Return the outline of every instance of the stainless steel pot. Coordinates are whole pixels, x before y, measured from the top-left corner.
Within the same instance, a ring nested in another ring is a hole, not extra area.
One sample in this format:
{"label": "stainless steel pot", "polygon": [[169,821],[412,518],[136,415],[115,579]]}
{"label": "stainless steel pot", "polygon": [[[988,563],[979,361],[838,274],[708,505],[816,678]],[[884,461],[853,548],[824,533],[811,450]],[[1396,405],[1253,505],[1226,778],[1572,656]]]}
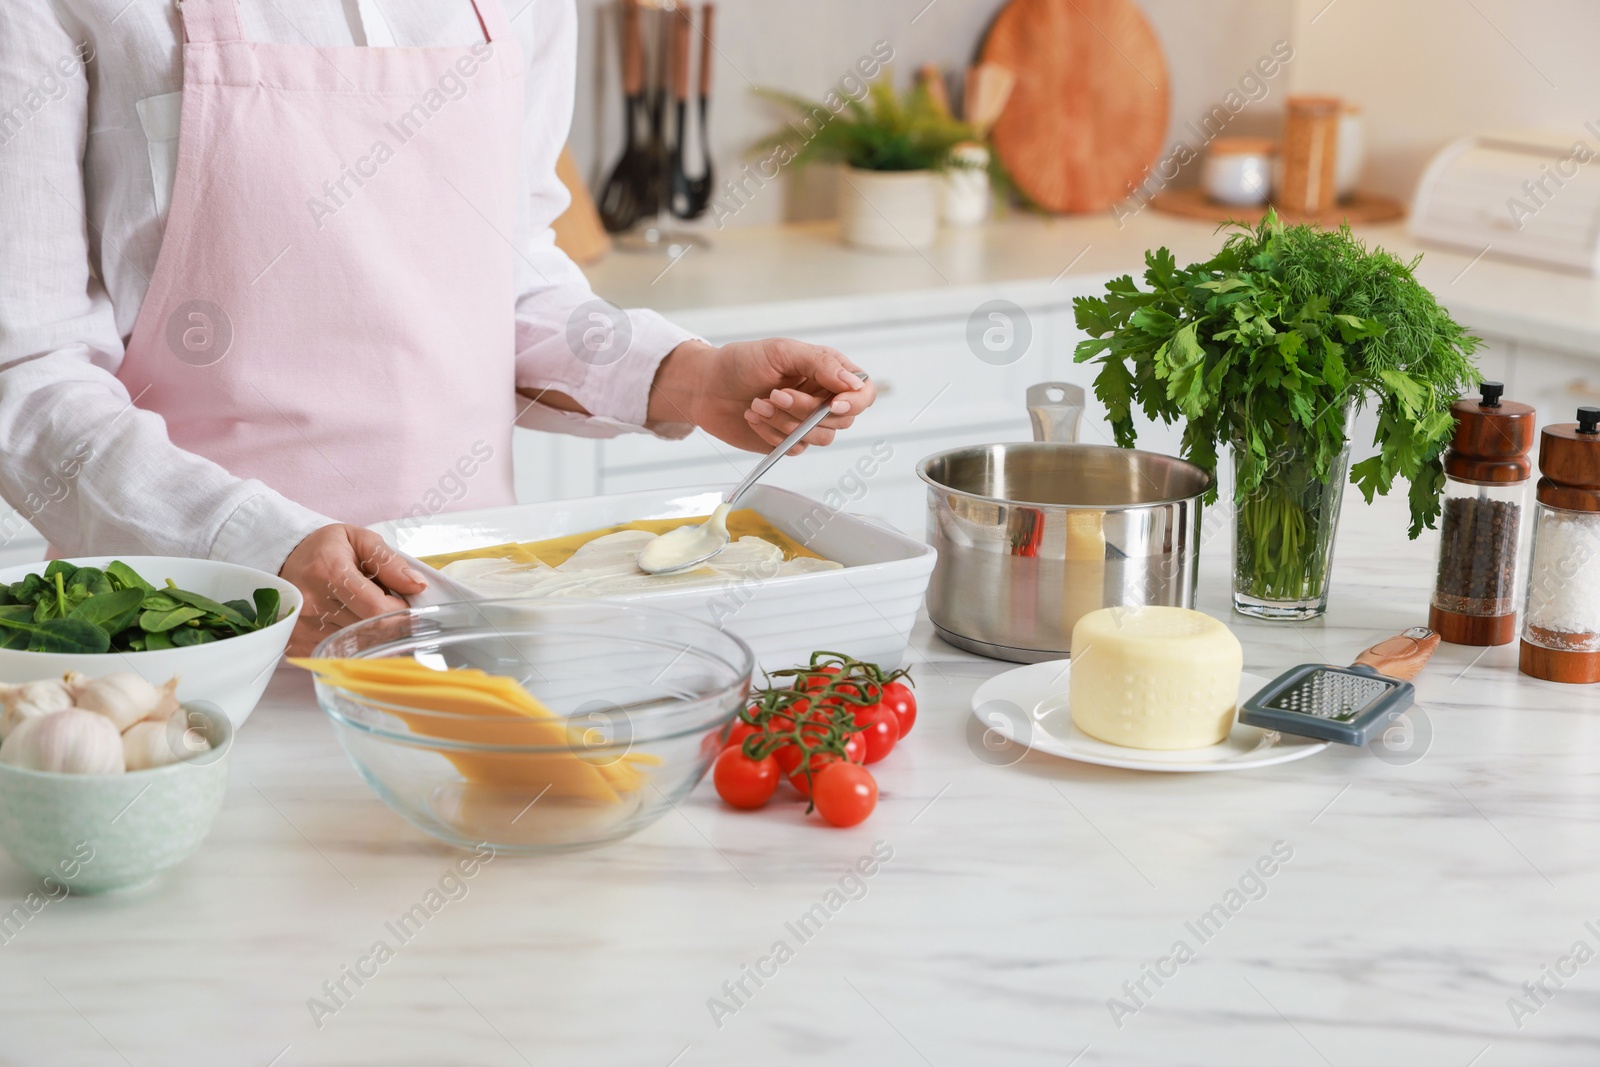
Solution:
{"label": "stainless steel pot", "polygon": [[[1102,607],[1156,605],[1193,607],[1198,564],[1202,496],[1211,485],[1211,475],[1187,461],[1161,454],[1113,447],[1042,440],[1035,442],[964,447],[937,453],[920,461],[917,472],[928,487],[928,539],[939,553],[926,598],[929,614],[940,636],[958,647],[1003,660],[1035,662],[1069,655],[1072,628],[1082,614]],[[1076,421],[1038,413],[1043,389],[1077,394],[1080,411],[1082,390],[1053,383],[1028,391],[1036,437]]]}

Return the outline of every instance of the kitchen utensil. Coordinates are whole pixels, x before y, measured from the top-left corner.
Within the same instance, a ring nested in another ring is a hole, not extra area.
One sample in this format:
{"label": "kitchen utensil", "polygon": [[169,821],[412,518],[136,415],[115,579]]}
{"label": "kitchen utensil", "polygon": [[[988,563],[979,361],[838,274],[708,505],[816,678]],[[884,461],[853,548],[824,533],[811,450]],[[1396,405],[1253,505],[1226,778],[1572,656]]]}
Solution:
{"label": "kitchen utensil", "polygon": [[949,118],[952,114],[948,90],[943,72],[936,63],[926,63],[919,67],[917,73],[917,82],[927,93],[931,104],[937,113]]}
{"label": "kitchen utensil", "polygon": [[1535,677],[1566,683],[1600,683],[1600,407],[1578,407],[1577,421],[1546,426],[1541,433],[1539,467],[1542,475],[1536,487],[1537,511],[1519,660],[1520,671]]}
{"label": "kitchen utensil", "polygon": [[[0,682],[13,684],[61,676],[69,670],[96,677],[118,671],[134,671],[158,687],[176,675],[180,680],[176,695],[180,701],[206,701],[223,709],[236,727],[244,723],[260,699],[287,644],[303,604],[302,594],[293,584],[273,574],[225,562],[177,557],[133,556],[102,556],[69,559],[75,565],[101,567],[120,559],[152,583],[172,579],[179,587],[221,602],[237,599],[251,600],[255,588],[274,588],[280,595],[280,621],[266,628],[209,643],[149,651],[95,654],[53,653],[0,649]],[[44,570],[44,562],[0,568],[0,584],[9,584]]]}
{"label": "kitchen utensil", "polygon": [[966,123],[971,126],[980,140],[985,139],[1004,110],[1014,88],[1016,79],[1011,70],[997,63],[983,62],[968,68],[963,95],[963,112]]}
{"label": "kitchen utensil", "polygon": [[1274,200],[1300,214],[1321,215],[1331,211],[1337,199],[1336,172],[1340,99],[1328,96],[1299,95],[1288,97],[1282,149],[1283,173],[1281,187],[1275,190]]}
{"label": "kitchen utensil", "polygon": [[[675,158],[669,143],[668,101],[674,71],[680,64],[674,59],[675,41],[681,41],[683,77],[686,87],[688,42],[679,27],[685,26],[681,5],[665,2],[655,13],[659,44],[655,51],[649,95],[650,134],[646,151],[651,163],[640,172],[649,176],[642,197],[639,223],[618,238],[618,248],[626,252],[680,258],[696,246],[705,247],[711,243],[699,234],[676,229],[671,225]],[[671,136],[675,144],[681,145],[684,135],[680,121]]]}
{"label": "kitchen utensil", "polygon": [[1289,670],[1240,703],[1239,722],[1263,728],[1350,745],[1363,745],[1414,702],[1414,688],[1409,682],[1424,666],[1440,642],[1440,636],[1426,627],[1415,627],[1376,644],[1359,655],[1350,667],[1308,663]]}
{"label": "kitchen utensil", "polygon": [[688,134],[689,97],[692,15],[687,6],[681,6],[668,13],[671,25],[670,76],[674,111],[673,136],[668,163],[668,201],[671,212],[681,218],[689,218],[689,178],[684,168]]}
{"label": "kitchen utensil", "polygon": [[[727,494],[705,523],[670,531],[640,554],[639,567],[647,573],[667,574],[689,569],[714,557],[730,542],[725,520],[728,513],[741,496],[826,417],[833,397],[829,396],[778,445],[757,463],[750,473]],[[868,375],[858,374],[864,382]]]}
{"label": "kitchen utensil", "polygon": [[[385,803],[425,833],[467,850],[487,843],[499,853],[531,854],[600,844],[625,837],[659,818],[694,788],[718,752],[715,736],[744,705],[754,664],[749,646],[716,625],[633,603],[609,601],[499,600],[411,609],[366,620],[328,637],[313,653],[318,657],[404,657],[438,669],[467,665],[515,678],[556,716],[557,720],[396,708],[317,678],[316,695],[354,767]],[[579,782],[621,762],[638,784],[586,796],[570,788],[576,767]]]}
{"label": "kitchen utensil", "polygon": [[1210,200],[1227,205],[1253,206],[1265,203],[1271,188],[1271,167],[1275,146],[1271,139],[1251,137],[1218,137],[1207,149],[1202,172],[1202,185]]}
{"label": "kitchen utensil", "polygon": [[[1072,628],[1082,614],[1102,607],[1150,605],[1193,607],[1201,534],[1200,498],[1211,485],[1211,475],[1182,459],[1143,451],[1054,441],[1048,435],[1074,423],[1075,416],[1048,412],[1034,415],[1036,442],[971,446],[939,452],[920,461],[917,473],[928,486],[927,538],[939,552],[926,603],[937,634],[958,647],[997,658],[1030,663],[1069,654]],[[1037,410],[1051,387],[1062,391],[1063,405],[1070,408],[1072,386],[1057,384],[1030,393],[1029,406]]]}
{"label": "kitchen utensil", "polygon": [[[845,567],[762,582],[645,593],[627,597],[626,602],[666,608],[727,629],[750,644],[764,670],[779,670],[806,662],[814,649],[835,649],[890,668],[902,661],[934,565],[934,548],[882,524],[833,509],[813,499],[759,482],[741,500],[810,550]],[[412,556],[423,557],[572,534],[639,519],[677,519],[697,523],[720,503],[727,490],[725,486],[673,488],[401,519],[372,526],[393,546]]]}
{"label": "kitchen utensil", "polygon": [[[1226,772],[1264,767],[1300,760],[1328,748],[1328,742],[1281,734],[1237,722],[1224,741],[1204,748],[1185,750],[1145,750],[1128,748],[1100,741],[1082,732],[1072,722],[1068,697],[1071,662],[1053,659],[1008,671],[982,683],[972,696],[973,723],[969,724],[972,741],[999,762],[1010,759],[1006,747],[996,744],[996,738],[1039,752],[1080,762],[1125,769],[1169,773]],[[1243,702],[1267,682],[1263,677],[1248,673],[1241,675],[1240,698]]]}
{"label": "kitchen utensil", "polygon": [[1012,0],[996,17],[982,47],[981,61],[997,63],[1016,73],[1016,87],[992,131],[992,143],[1015,183],[1034,202],[1052,212],[1097,212],[1123,200],[1142,182],[1162,151],[1168,122],[1170,93],[1167,69],[1157,37],[1133,0]]}
{"label": "kitchen utensil", "polygon": [[[708,117],[712,59],[714,54],[713,35],[714,4],[708,3],[701,6],[701,35],[697,114],[697,133],[701,157],[701,163],[698,176],[683,175],[681,165],[682,146],[685,138],[684,112],[680,110],[678,144],[680,159],[674,178],[682,177],[681,195],[675,184],[673,203],[673,213],[684,219],[697,218],[704,214],[710,202],[714,179],[714,170],[709,146]],[[685,92],[687,92],[687,57],[685,57]],[[684,19],[690,18],[686,10]]]}
{"label": "kitchen utensil", "polygon": [[1534,407],[1502,399],[1503,384],[1486,381],[1480,384],[1480,398],[1461,398],[1450,407],[1457,425],[1443,460],[1445,483],[1436,584],[1430,607],[1429,626],[1447,642],[1481,646],[1506,645],[1516,638],[1517,599],[1522,593],[1522,549],[1529,511],[1527,501],[1536,414]]}
{"label": "kitchen utensil", "polygon": [[649,72],[647,93],[648,133],[645,150],[646,164],[639,169],[640,219],[664,212],[670,192],[670,156],[667,141],[668,102],[670,85],[671,49],[673,26],[676,20],[676,9],[662,6],[653,13],[657,40],[648,68]]}
{"label": "kitchen utensil", "polygon": [[569,146],[564,146],[557,162],[557,176],[568,191],[570,198],[569,207],[551,223],[556,245],[579,265],[588,265],[597,262],[611,249],[612,243],[589,192],[580,175]]}
{"label": "kitchen utensil", "polygon": [[[187,705],[189,728],[204,731],[212,748],[187,760],[160,767],[118,774],[89,775],[46,772],[0,763],[0,843],[24,869],[78,893],[89,894],[137,888],[152,881],[190,856],[201,844],[223,804],[234,733],[229,715],[202,704]],[[159,653],[131,653],[129,659]]]}
{"label": "kitchen utensil", "polygon": [[644,80],[644,48],[639,0],[624,0],[622,8],[623,82],[625,118],[623,151],[602,188],[598,201],[599,214],[608,232],[626,231],[646,211],[644,196],[654,179],[649,169],[651,165],[646,146],[640,139],[639,128],[645,114]]}

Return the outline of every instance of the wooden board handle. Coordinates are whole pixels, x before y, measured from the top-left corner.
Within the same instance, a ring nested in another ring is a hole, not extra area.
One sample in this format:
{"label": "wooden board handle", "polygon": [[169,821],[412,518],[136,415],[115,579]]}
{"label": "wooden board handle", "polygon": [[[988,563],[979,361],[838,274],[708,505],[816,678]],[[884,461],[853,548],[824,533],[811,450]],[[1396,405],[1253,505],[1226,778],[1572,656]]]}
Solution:
{"label": "wooden board handle", "polygon": [[688,5],[680,5],[672,12],[672,74],[674,97],[680,103],[689,98],[692,18]]}
{"label": "wooden board handle", "polygon": [[714,3],[702,4],[701,55],[699,86],[699,94],[701,98],[709,97],[711,85],[711,60],[714,54],[713,37]]}
{"label": "wooden board handle", "polygon": [[1353,663],[1368,666],[1388,677],[1409,681],[1417,675],[1440,643],[1440,635],[1424,627],[1414,627],[1399,635],[1380,641],[1357,656]]}
{"label": "wooden board handle", "polygon": [[644,55],[640,6],[637,0],[623,0],[623,20],[622,24],[623,44],[623,84],[625,96],[634,97],[642,95],[644,79]]}

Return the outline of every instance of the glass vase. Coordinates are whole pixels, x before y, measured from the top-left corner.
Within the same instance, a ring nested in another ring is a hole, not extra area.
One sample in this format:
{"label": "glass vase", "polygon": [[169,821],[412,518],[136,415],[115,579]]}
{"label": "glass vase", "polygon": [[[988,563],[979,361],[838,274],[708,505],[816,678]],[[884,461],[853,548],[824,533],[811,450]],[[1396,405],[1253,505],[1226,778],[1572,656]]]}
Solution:
{"label": "glass vase", "polygon": [[[1237,501],[1234,528],[1234,611],[1250,617],[1275,620],[1304,620],[1322,615],[1326,610],[1334,540],[1349,462],[1348,442],[1323,477],[1319,477],[1309,456],[1293,441],[1267,458],[1267,472],[1259,486]],[[1234,484],[1240,484],[1240,459],[1244,447],[1234,443]]]}

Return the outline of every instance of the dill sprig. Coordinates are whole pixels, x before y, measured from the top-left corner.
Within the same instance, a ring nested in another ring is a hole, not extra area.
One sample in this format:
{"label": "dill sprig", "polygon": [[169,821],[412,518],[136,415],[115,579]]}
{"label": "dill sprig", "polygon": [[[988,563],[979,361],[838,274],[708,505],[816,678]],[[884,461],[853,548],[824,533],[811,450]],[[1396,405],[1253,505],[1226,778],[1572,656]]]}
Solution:
{"label": "dill sprig", "polygon": [[1346,445],[1346,412],[1352,406],[1376,405],[1378,454],[1351,467],[1351,478],[1368,500],[1388,493],[1398,478],[1410,482],[1411,538],[1437,520],[1444,481],[1440,455],[1454,428],[1449,405],[1481,378],[1471,357],[1481,342],[1456,323],[1414,276],[1416,261],[1404,262],[1382,249],[1369,250],[1344,226],[1329,232],[1306,225],[1285,226],[1271,210],[1257,227],[1237,223],[1215,258],[1179,269],[1167,248],[1147,253],[1143,290],[1127,274],[1108,283],[1105,296],[1075,299],[1076,324],[1091,336],[1076,348],[1075,361],[1097,361],[1096,395],[1106,404],[1118,444],[1129,448],[1137,441],[1132,408],[1169,425],[1184,419],[1183,456],[1214,473],[1225,442],[1241,452],[1235,500],[1242,502],[1268,477],[1270,458],[1296,448],[1324,482]]}

